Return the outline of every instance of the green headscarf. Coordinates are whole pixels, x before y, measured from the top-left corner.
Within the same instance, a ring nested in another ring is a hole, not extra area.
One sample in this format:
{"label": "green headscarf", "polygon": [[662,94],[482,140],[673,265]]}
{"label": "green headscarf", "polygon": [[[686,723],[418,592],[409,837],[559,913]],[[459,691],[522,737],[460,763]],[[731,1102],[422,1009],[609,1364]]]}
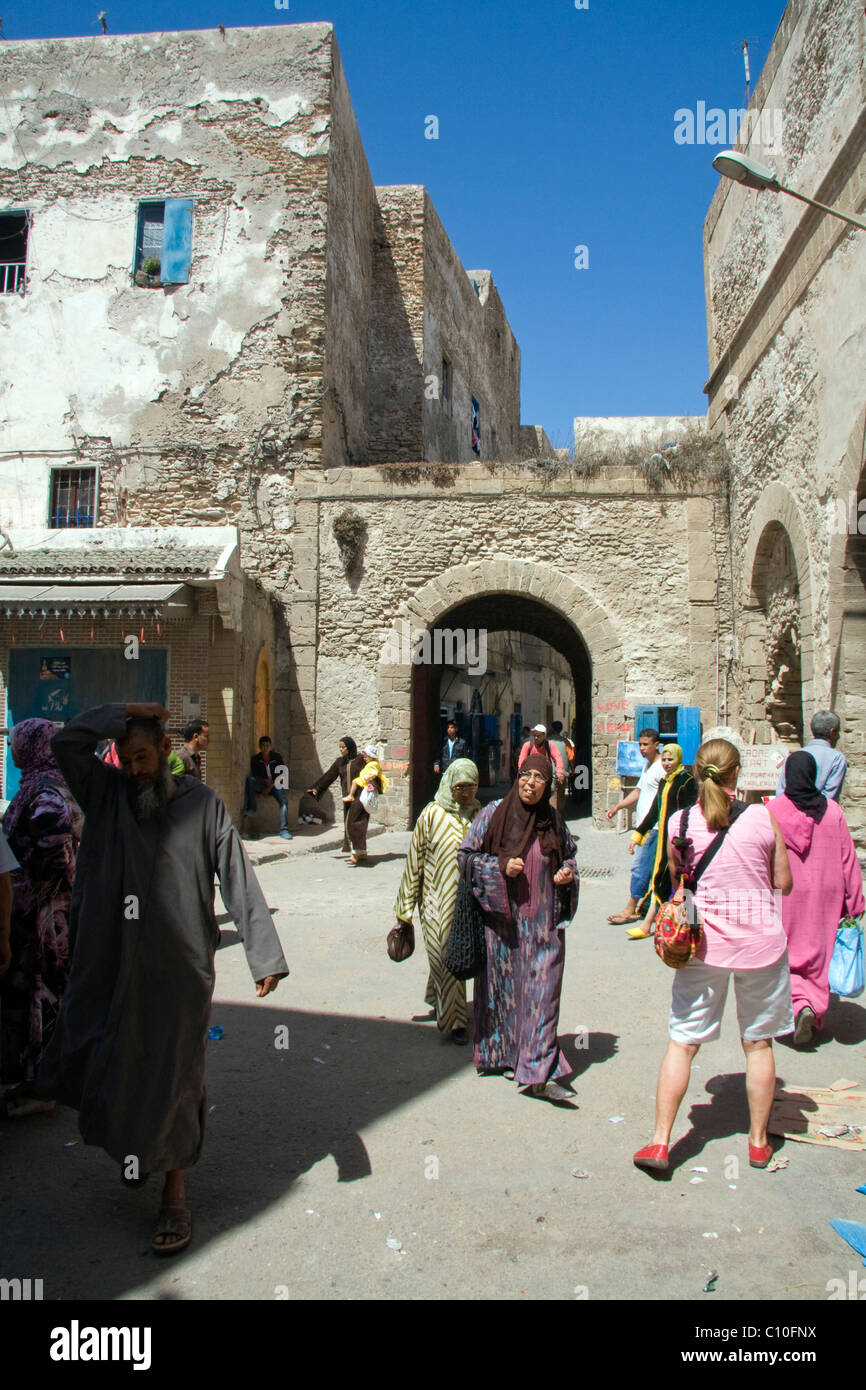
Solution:
{"label": "green headscarf", "polygon": [[683,770],[683,750],[678,744],[672,743],[665,743],[660,750],[660,755],[668,752],[672,752],[676,754],[676,763],[670,772],[666,774],[664,780],[669,783]]}
{"label": "green headscarf", "polygon": [[439,787],[434,797],[434,801],[445,810],[470,822],[481,808],[480,803],[476,798],[467,806],[460,806],[453,795],[454,784],[471,783],[477,787],[479,779],[479,772],[474,762],[466,758],[460,758],[451,762],[443,773]]}

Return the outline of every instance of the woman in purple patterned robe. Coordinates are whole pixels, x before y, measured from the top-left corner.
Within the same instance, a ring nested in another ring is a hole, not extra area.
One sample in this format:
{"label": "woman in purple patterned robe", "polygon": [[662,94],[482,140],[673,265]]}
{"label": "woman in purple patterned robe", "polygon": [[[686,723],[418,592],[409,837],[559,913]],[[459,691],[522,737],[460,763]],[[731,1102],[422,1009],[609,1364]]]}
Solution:
{"label": "woman in purple patterned robe", "polygon": [[19,790],[4,814],[3,829],[20,867],[13,874],[14,895],[11,926],[11,966],[0,981],[0,1006],[2,1010],[2,1075],[4,1082],[23,1083],[5,1097],[7,1114],[16,1117],[51,1108],[53,1103],[33,1099],[29,1088],[44,1047],[52,1033],[68,976],[68,915],[82,816],[51,752],[50,741],[57,728],[49,720],[29,719],[15,724],[10,737],[12,757],[22,774]]}
{"label": "woman in purple patterned robe", "polygon": [[458,861],[485,916],[487,964],[475,983],[475,1066],[481,1072],[513,1072],[514,1080],[533,1095],[559,1103],[573,1101],[573,1092],[558,1083],[573,1071],[556,1042],[565,953],[564,928],[576,912],[578,896],[576,845],[561,816],[550,805],[552,769],[548,759],[534,755],[526,759],[508,796],[484,809],[474,820],[458,852]]}

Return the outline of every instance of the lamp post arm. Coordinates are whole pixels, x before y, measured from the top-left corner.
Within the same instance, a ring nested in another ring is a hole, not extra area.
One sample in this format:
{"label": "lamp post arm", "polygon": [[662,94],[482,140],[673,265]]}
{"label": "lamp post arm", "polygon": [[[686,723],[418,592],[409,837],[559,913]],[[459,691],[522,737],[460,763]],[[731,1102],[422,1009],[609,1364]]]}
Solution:
{"label": "lamp post arm", "polygon": [[817,201],[783,184],[778,184],[779,190],[809,205],[836,217],[848,223],[866,231],[866,221],[853,215]]}

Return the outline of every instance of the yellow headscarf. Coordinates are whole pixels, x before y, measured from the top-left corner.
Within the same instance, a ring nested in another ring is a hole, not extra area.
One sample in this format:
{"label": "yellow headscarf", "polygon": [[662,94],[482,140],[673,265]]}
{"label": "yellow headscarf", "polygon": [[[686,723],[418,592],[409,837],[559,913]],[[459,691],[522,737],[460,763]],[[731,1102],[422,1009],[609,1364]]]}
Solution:
{"label": "yellow headscarf", "polygon": [[665,775],[664,781],[670,783],[683,769],[683,750],[678,744],[672,743],[666,743],[662,746],[661,753],[672,752],[676,754],[676,763],[670,772]]}

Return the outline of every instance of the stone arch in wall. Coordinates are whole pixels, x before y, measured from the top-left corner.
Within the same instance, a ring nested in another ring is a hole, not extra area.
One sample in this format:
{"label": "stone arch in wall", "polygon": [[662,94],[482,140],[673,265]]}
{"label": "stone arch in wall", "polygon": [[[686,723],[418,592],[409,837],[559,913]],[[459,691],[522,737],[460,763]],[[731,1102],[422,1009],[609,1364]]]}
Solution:
{"label": "stone arch in wall", "polygon": [[750,584],[741,617],[741,725],[758,731],[758,742],[770,742],[774,732],[780,740],[801,743],[804,736],[804,705],[812,702],[814,632],[809,551],[805,531],[793,494],[776,482],[764,490],[754,511],[742,571]]}
{"label": "stone arch in wall", "polygon": [[[866,796],[866,695],[866,504],[860,509],[860,501],[866,498],[866,414],[865,410],[849,439],[840,479],[839,497],[833,501],[842,503],[831,522],[830,559],[830,609],[833,670],[829,707],[838,713],[842,722],[841,746],[849,761],[842,797],[843,807],[859,852],[866,850],[866,815],[862,809]],[[841,525],[843,514],[847,522],[846,528]]]}
{"label": "stone arch in wall", "polygon": [[258,654],[255,672],[253,707],[253,742],[257,751],[259,738],[267,733],[273,738],[276,737],[272,728],[273,716],[273,690],[271,661],[267,646],[264,643]]}
{"label": "stone arch in wall", "polygon": [[[437,628],[528,631],[546,641],[569,661],[578,697],[578,730],[590,752],[594,815],[602,814],[613,746],[609,735],[595,734],[594,701],[615,703],[624,699],[625,665],[615,624],[599,603],[582,587],[550,565],[497,557],[451,568],[421,588],[395,615],[395,631],[405,625],[414,633]],[[394,820],[408,825],[432,792],[432,765],[439,751],[431,746],[432,713],[438,710],[438,682],[425,677],[424,666],[381,663],[379,667],[381,736],[387,741],[389,759],[406,767],[401,786],[395,778]]]}

